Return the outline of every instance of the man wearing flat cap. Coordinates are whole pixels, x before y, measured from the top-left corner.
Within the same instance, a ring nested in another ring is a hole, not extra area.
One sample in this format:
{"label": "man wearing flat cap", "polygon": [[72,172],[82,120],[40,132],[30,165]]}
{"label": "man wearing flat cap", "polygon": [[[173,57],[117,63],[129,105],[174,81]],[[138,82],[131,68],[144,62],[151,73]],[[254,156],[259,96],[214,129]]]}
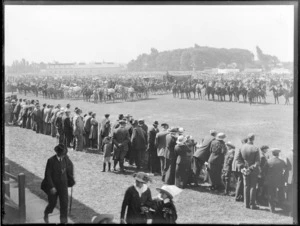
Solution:
{"label": "man wearing flat cap", "polygon": [[241,150],[237,158],[237,164],[238,166],[241,171],[245,170],[247,170],[243,172],[248,172],[250,173],[245,173],[243,174],[244,184],[244,199],[245,207],[248,208],[255,209],[259,209],[259,208],[256,204],[256,189],[259,172],[260,161],[260,157],[259,150],[254,144],[255,134],[251,133],[246,137],[248,138],[248,142],[244,144],[241,148]]}
{"label": "man wearing flat cap", "polygon": [[44,211],[44,219],[45,223],[49,223],[48,215],[53,212],[57,202],[57,198],[59,198],[60,204],[60,223],[68,223],[68,187],[72,187],[75,183],[73,171],[73,164],[67,155],[67,151],[63,144],[58,144],[54,149],[57,154],[48,159],[45,171],[45,175],[41,185],[41,189],[48,195],[48,204]]}
{"label": "man wearing flat cap", "polygon": [[215,130],[210,130],[210,135],[205,137],[203,141],[201,146],[196,150],[193,156],[193,167],[194,177],[194,182],[197,187],[198,184],[198,179],[201,171],[205,163],[206,162],[208,161],[210,154],[210,150],[211,142],[214,140],[217,133]]}
{"label": "man wearing flat cap", "polygon": [[260,205],[266,205],[268,201],[267,198],[267,188],[265,184],[265,178],[266,174],[265,170],[265,166],[267,163],[268,158],[266,155],[267,151],[268,153],[269,147],[266,145],[264,145],[260,147],[260,168],[259,166],[260,172],[258,176],[257,193],[257,203]]}
{"label": "man wearing flat cap", "polygon": [[153,127],[150,128],[148,132],[148,145],[146,154],[150,155],[149,156],[149,165],[148,167],[151,173],[155,174],[158,173],[159,175],[160,171],[160,161],[158,155],[157,157],[157,153],[155,143],[156,134],[159,132],[158,125],[159,125],[158,121],[156,121],[153,123]]}
{"label": "man wearing flat cap", "polygon": [[271,151],[273,156],[269,159],[268,160],[266,166],[266,182],[268,189],[268,198],[270,209],[270,210],[273,214],[275,211],[276,201],[275,203],[276,196],[278,201],[277,205],[282,203],[279,202],[284,200],[280,200],[280,193],[278,192],[277,194],[277,189],[280,191],[283,191],[284,183],[284,175],[285,171],[287,168],[286,164],[283,160],[279,158],[280,149],[276,148],[272,148]]}
{"label": "man wearing flat cap", "polygon": [[112,128],[113,130],[117,129],[120,125],[119,123],[122,119],[123,121],[124,115],[123,114],[119,114],[118,119],[113,125]]}

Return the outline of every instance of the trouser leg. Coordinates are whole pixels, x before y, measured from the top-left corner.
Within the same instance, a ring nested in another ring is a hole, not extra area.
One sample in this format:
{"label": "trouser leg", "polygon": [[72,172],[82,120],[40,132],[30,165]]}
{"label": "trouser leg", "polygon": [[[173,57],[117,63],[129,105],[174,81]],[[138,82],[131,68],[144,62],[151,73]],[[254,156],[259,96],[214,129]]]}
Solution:
{"label": "trouser leg", "polygon": [[65,188],[64,188],[60,191],[59,192],[60,208],[60,222],[63,223],[68,223],[68,213],[67,215],[68,211],[68,190],[66,186]]}
{"label": "trouser leg", "polygon": [[161,175],[162,177],[164,174],[165,160],[166,159],[162,156],[159,156],[160,163]]}
{"label": "trouser leg", "polygon": [[255,174],[250,174],[250,206],[255,206],[256,204],[256,193],[257,179],[257,175]]}
{"label": "trouser leg", "polygon": [[58,195],[57,193],[55,194],[48,194],[48,204],[45,209],[44,212],[45,215],[47,215],[53,212],[53,211],[55,207],[57,202]]}
{"label": "trouser leg", "polygon": [[244,180],[244,203],[246,208],[249,208],[250,206],[250,180],[249,176],[243,176]]}

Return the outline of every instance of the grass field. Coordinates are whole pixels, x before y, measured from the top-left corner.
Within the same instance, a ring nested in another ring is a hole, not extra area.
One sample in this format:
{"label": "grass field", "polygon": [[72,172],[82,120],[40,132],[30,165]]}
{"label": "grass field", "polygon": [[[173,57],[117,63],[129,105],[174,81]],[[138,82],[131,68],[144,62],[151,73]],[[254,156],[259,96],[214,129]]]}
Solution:
{"label": "grass field", "polygon": [[[264,144],[282,149],[282,157],[293,145],[293,105],[287,106],[283,105],[284,99],[280,99],[281,105],[268,104],[264,105],[252,105],[240,103],[217,102],[196,100],[175,99],[170,95],[152,96],[147,100],[134,102],[121,102],[102,104],[87,103],[80,100],[45,100],[38,98],[40,102],[55,105],[59,103],[63,106],[70,102],[72,110],[76,107],[82,108],[84,113],[90,110],[97,113],[97,119],[100,121],[105,113],[110,113],[112,123],[117,119],[119,113],[130,114],[137,118],[144,118],[149,127],[153,121],[166,122],[172,126],[181,126],[186,130],[186,134],[190,134],[199,142],[212,129],[224,132],[228,135],[226,139],[240,147],[240,140],[251,132],[257,134],[255,144],[259,146]],[[97,154],[69,151],[69,155],[75,166],[75,175],[77,183],[74,188],[73,193],[74,200],[71,218],[76,222],[88,222],[94,213],[113,213],[117,222],[120,216],[121,205],[126,188],[134,183],[131,170],[125,175],[113,173],[102,173],[102,156]],[[265,224],[292,224],[292,218],[277,214],[272,214],[266,210],[253,210],[245,209],[242,202],[236,203],[232,197],[226,197],[210,193],[203,188],[196,189],[185,189],[176,203],[178,214],[178,223],[228,223],[237,224],[242,223]],[[48,158],[54,154],[53,148],[56,144],[56,140],[49,136],[38,134],[32,131],[15,127],[5,127],[5,157],[12,162],[15,171],[22,170],[26,172],[28,187],[42,198],[46,198],[39,188],[44,174],[45,165]],[[162,186],[161,178],[156,176],[150,186],[153,196],[157,195],[155,188]],[[269,93],[267,102],[273,103],[273,98]]]}

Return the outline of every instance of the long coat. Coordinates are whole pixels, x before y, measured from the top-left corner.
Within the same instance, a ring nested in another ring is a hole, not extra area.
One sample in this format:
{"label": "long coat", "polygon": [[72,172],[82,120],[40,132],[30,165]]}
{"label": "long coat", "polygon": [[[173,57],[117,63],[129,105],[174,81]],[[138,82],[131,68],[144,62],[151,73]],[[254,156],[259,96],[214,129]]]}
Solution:
{"label": "long coat", "polygon": [[145,216],[141,213],[141,207],[144,206],[151,207],[152,205],[152,199],[151,192],[149,188],[139,197],[139,193],[137,191],[134,186],[131,186],[126,190],[122,205],[121,214],[121,218],[124,218],[126,209],[127,206],[126,222],[129,224],[146,224],[147,220]]}
{"label": "long coat", "polygon": [[90,122],[91,124],[91,128],[89,136],[89,139],[94,139],[92,140],[96,139],[97,141],[98,135],[98,121],[94,118],[92,118]]}
{"label": "long coat", "polygon": [[176,165],[176,161],[177,157],[174,149],[175,147],[177,138],[171,134],[167,134],[166,137],[166,149],[165,156],[166,162],[169,161],[170,165],[167,170],[166,174],[165,179],[166,184],[170,185],[174,185],[175,183],[175,177]]}
{"label": "long coat", "polygon": [[189,178],[189,174],[191,170],[191,152],[192,152],[188,146],[184,144],[177,144],[175,147],[174,152],[175,150],[175,156],[177,156],[176,161],[175,181],[175,185],[180,188],[185,188],[187,184]]}
{"label": "long coat", "polygon": [[274,157],[269,158],[265,167],[266,173],[266,184],[271,187],[283,187],[284,185],[284,172],[286,169],[286,164],[283,160],[279,158],[274,156]]}
{"label": "long coat", "polygon": [[148,132],[148,144],[149,160],[150,158],[149,164],[151,172],[160,172],[160,161],[157,155],[156,147],[155,143],[156,135],[159,131],[158,128],[156,128],[152,127]]}
{"label": "long coat", "polygon": [[[113,159],[123,161],[128,150],[128,143],[130,142],[129,133],[127,129],[126,128],[118,127],[113,133],[113,146],[114,154]],[[121,143],[121,147],[117,146]]]}
{"label": "long coat", "polygon": [[224,142],[225,141],[217,140],[213,140],[211,144],[210,152],[211,152],[210,156],[208,160],[208,169],[207,171],[209,182],[212,186],[219,186],[222,184],[221,179],[221,175],[224,161],[224,157],[227,150],[226,146]]}

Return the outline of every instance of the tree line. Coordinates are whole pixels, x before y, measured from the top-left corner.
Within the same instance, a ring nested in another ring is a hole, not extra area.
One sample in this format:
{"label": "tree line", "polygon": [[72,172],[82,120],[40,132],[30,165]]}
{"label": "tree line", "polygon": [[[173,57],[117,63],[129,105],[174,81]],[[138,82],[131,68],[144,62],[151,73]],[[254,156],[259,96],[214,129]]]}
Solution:
{"label": "tree line", "polygon": [[138,56],[135,60],[131,60],[127,66],[128,70],[133,71],[169,71],[167,70],[179,71],[196,70],[203,70],[209,68],[236,68],[242,70],[246,68],[262,68],[267,70],[279,63],[278,57],[264,54],[261,49],[257,46],[258,61],[254,61],[254,55],[250,50],[235,48],[229,49],[208,47],[195,44],[194,47],[160,52],[156,48],[151,48],[151,53],[149,54],[144,53]]}

